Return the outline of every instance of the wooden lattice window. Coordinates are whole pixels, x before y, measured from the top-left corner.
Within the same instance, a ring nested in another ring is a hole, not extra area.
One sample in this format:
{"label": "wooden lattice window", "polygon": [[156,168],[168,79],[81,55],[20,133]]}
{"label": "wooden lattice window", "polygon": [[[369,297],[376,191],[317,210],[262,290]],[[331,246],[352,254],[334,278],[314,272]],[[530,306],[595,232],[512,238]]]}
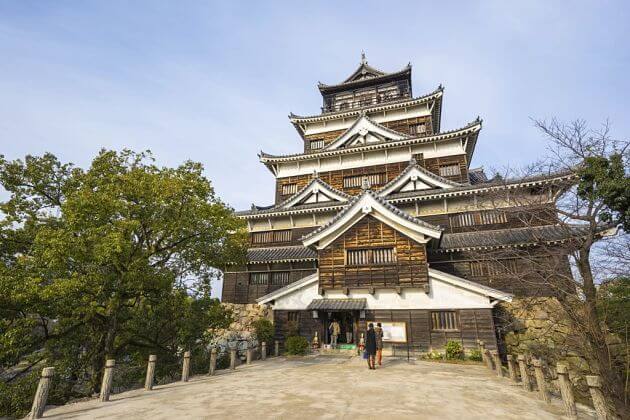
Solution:
{"label": "wooden lattice window", "polygon": [[249,281],[250,285],[267,285],[269,280],[269,273],[267,272],[253,272],[255,273],[250,273],[250,276]]}
{"label": "wooden lattice window", "polygon": [[311,150],[315,150],[320,149],[324,147],[324,140],[322,139],[317,139],[319,140],[314,140],[310,141],[310,148]]}
{"label": "wooden lattice window", "polygon": [[275,272],[271,273],[271,284],[274,285],[285,285],[289,284],[290,276],[290,272],[286,271],[288,272]]}
{"label": "wooden lattice window", "polygon": [[375,264],[376,265],[391,264],[396,262],[396,255],[395,248],[391,247],[392,248],[382,248],[360,249],[350,249],[346,250],[346,265],[354,266]]}
{"label": "wooden lattice window", "polygon": [[432,330],[437,331],[454,331],[459,330],[458,316],[456,311],[432,311],[431,314],[432,326]]}
{"label": "wooden lattice window", "polygon": [[361,175],[357,175],[347,176],[343,178],[343,182],[344,188],[354,188],[361,187],[363,182],[364,177],[368,181],[371,186],[377,185],[381,185],[385,183],[385,173],[376,173],[375,174]]}
{"label": "wooden lattice window", "polygon": [[482,212],[477,212],[463,213],[450,216],[450,223],[452,227],[464,227],[478,225],[496,224],[507,223],[507,217],[505,212],[501,211],[484,211]]}
{"label": "wooden lattice window", "polygon": [[423,121],[423,123],[415,124],[410,126],[410,133],[412,134],[419,135],[426,134],[426,125]]}
{"label": "wooden lattice window", "polygon": [[253,244],[273,243],[282,242],[291,242],[291,229],[287,230],[268,231],[260,232],[253,232],[251,235],[251,239]]}
{"label": "wooden lattice window", "polygon": [[456,176],[461,174],[461,170],[459,164],[452,164],[448,165],[444,165],[439,167],[439,175],[444,177],[449,176]]}
{"label": "wooden lattice window", "polygon": [[472,261],[469,263],[470,271],[472,277],[478,277],[487,276],[494,277],[507,274],[516,273],[517,267],[517,259],[502,259],[500,260],[478,261]]}
{"label": "wooden lattice window", "polygon": [[288,321],[291,322],[298,322],[299,320],[299,312],[295,311],[291,311],[287,313]]}
{"label": "wooden lattice window", "polygon": [[296,193],[298,189],[297,184],[293,183],[288,183],[290,184],[283,184],[282,187],[282,195],[296,194],[294,193]]}

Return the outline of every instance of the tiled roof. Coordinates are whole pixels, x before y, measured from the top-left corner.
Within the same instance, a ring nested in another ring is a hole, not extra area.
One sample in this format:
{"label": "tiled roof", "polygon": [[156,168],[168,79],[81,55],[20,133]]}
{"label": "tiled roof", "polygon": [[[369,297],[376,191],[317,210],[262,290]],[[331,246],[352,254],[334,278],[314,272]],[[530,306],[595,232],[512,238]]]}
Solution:
{"label": "tiled roof", "polygon": [[471,168],[468,172],[470,184],[474,185],[477,184],[488,182],[488,179],[484,171],[484,167],[479,167],[481,168]]}
{"label": "tiled roof", "polygon": [[375,192],[369,189],[367,189],[362,193],[354,197],[343,210],[338,213],[328,222],[301,238],[302,241],[308,238],[318,234],[328,228],[346,215],[353,207],[365,194],[369,194],[373,198],[380,204],[393,213],[411,222],[423,227],[436,231],[443,231],[441,227],[433,225],[412,216],[389,203]]}
{"label": "tiled roof", "polygon": [[443,233],[440,245],[440,249],[447,250],[457,250],[486,247],[490,248],[503,246],[524,245],[562,241],[586,233],[587,228],[576,226],[547,225],[541,226],[516,228],[460,233]]}
{"label": "tiled roof", "polygon": [[363,298],[354,299],[348,298],[343,299],[316,299],[312,300],[307,307],[307,310],[327,310],[331,311],[338,310],[360,310],[365,309],[367,303],[367,299]]}
{"label": "tiled roof", "polygon": [[251,248],[247,250],[247,258],[248,262],[268,262],[291,261],[317,260],[317,252],[303,246],[289,246],[287,247],[259,248]]}
{"label": "tiled roof", "polygon": [[387,189],[392,185],[396,184],[399,180],[405,177],[411,170],[415,168],[421,172],[429,178],[442,183],[448,184],[454,187],[462,186],[464,185],[447,179],[440,176],[429,171],[425,168],[417,164],[417,163],[414,157],[410,161],[408,166],[397,176],[379,189],[379,191],[383,191]]}

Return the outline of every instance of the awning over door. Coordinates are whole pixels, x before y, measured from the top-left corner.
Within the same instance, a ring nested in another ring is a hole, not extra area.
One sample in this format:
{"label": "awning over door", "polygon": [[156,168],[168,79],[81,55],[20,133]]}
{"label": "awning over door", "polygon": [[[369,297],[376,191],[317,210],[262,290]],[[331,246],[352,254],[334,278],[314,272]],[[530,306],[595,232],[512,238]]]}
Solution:
{"label": "awning over door", "polygon": [[351,310],[361,310],[365,309],[367,303],[367,299],[363,298],[355,299],[315,299],[311,301],[306,310],[324,310],[328,311]]}

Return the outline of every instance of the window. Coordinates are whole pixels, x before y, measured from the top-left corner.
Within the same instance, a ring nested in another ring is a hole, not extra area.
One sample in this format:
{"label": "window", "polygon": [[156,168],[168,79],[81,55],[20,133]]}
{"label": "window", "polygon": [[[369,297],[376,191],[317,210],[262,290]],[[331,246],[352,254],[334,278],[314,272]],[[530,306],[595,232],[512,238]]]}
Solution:
{"label": "window", "polygon": [[285,285],[289,284],[290,274],[290,272],[286,271],[288,272],[275,272],[271,273],[271,284],[274,285]]}
{"label": "window", "polygon": [[264,285],[268,284],[269,274],[268,272],[259,272],[257,273],[250,273],[250,277],[249,282],[252,285]]}
{"label": "window", "polygon": [[477,212],[463,213],[450,216],[450,223],[452,227],[462,227],[480,225],[507,223],[507,217],[504,211],[485,211],[483,212]]}
{"label": "window", "polygon": [[276,231],[252,232],[251,237],[252,244],[274,243],[279,242],[291,242],[291,230],[280,230]]}
{"label": "window", "polygon": [[314,140],[310,141],[310,149],[313,150],[320,149],[324,147],[324,140],[322,139],[317,139],[319,140]]}
{"label": "window", "polygon": [[432,326],[432,330],[446,331],[459,329],[457,313],[454,311],[435,311],[431,312]]}
{"label": "window", "polygon": [[459,164],[451,164],[453,165],[448,165],[440,166],[439,169],[439,175],[444,177],[449,176],[456,176],[461,174],[461,172]]}
{"label": "window", "polygon": [[372,249],[348,249],[346,252],[346,265],[368,265],[373,264],[377,265],[390,264],[396,262],[396,253],[394,248],[374,248]]}
{"label": "window", "polygon": [[412,134],[421,135],[426,133],[426,124],[424,123],[418,123],[420,124],[415,124],[410,126],[410,133]]}
{"label": "window", "polygon": [[380,185],[384,184],[385,180],[385,173],[375,173],[377,174],[361,175],[357,175],[347,176],[343,178],[343,182],[344,188],[357,188],[362,186],[363,180],[365,177],[371,186],[376,185]]}
{"label": "window", "polygon": [[283,184],[282,187],[282,195],[284,195],[295,194],[297,191],[297,184],[293,183],[289,183],[291,184]]}
{"label": "window", "polygon": [[480,261],[473,261],[469,262],[471,275],[473,277],[480,277],[485,276],[494,277],[511,273],[515,273],[517,269],[517,263],[516,259],[502,259],[504,260]]}
{"label": "window", "polygon": [[299,320],[299,312],[295,311],[290,311],[292,312],[288,312],[288,321],[291,322],[298,322]]}

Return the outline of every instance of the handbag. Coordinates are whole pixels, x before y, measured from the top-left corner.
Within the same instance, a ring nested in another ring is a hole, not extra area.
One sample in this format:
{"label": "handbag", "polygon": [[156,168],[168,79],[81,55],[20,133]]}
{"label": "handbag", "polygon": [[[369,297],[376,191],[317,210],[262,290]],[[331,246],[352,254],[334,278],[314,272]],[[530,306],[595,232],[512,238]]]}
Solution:
{"label": "handbag", "polygon": [[363,353],[362,358],[363,356],[363,359],[367,360],[368,358],[368,354],[367,350],[364,350]]}

